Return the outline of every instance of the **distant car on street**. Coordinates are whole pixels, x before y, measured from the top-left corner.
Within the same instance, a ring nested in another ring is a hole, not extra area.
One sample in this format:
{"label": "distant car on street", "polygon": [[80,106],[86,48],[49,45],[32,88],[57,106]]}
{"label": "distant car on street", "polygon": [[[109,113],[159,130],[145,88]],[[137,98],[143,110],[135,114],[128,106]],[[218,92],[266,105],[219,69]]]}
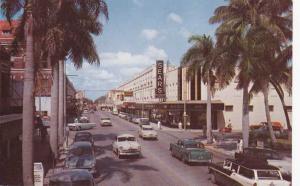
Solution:
{"label": "distant car on street", "polygon": [[64,169],[66,170],[61,170],[58,172],[54,174],[49,177],[49,186],[80,186],[94,186],[96,185],[94,179],[92,175],[89,171],[81,169]]}
{"label": "distant car on street", "polygon": [[89,132],[76,132],[74,139],[74,142],[85,141],[89,142],[93,145],[91,146],[94,146],[94,142],[92,134]]}
{"label": "distant car on street", "polygon": [[96,127],[96,123],[90,123],[88,119],[83,117],[81,117],[78,122],[78,120],[77,120],[73,123],[69,123],[68,126],[70,130],[75,130],[79,131],[77,130],[91,129],[95,127]]}
{"label": "distant car on street", "polygon": [[178,143],[171,143],[170,146],[171,155],[174,157],[176,157],[183,161],[185,163],[193,163],[191,162],[200,163],[208,163],[212,162],[213,157],[212,153],[211,153],[204,148],[204,144],[203,144],[192,139],[181,139],[176,142]]}
{"label": "distant car on street", "polygon": [[291,184],[289,181],[283,180],[282,176],[278,168],[270,165],[265,164],[261,162],[257,163],[250,161],[242,161],[227,159],[223,162],[215,163],[211,163],[209,166],[209,172],[211,176],[210,180],[212,183],[227,186],[252,186],[256,185],[259,186],[290,186]]}
{"label": "distant car on street", "polygon": [[242,160],[251,158],[256,159],[256,157],[259,157],[259,159],[263,159],[263,160],[267,161],[268,164],[273,166],[278,167],[282,174],[284,179],[291,181],[292,171],[292,159],[287,157],[284,157],[277,152],[271,149],[264,148],[260,148],[250,147],[248,148],[244,148],[242,153],[235,153],[235,159],[242,161]]}
{"label": "distant car on street", "polygon": [[144,139],[158,139],[158,137],[157,133],[153,128],[152,126],[148,125],[142,125],[138,132],[139,136]]}
{"label": "distant car on street", "polygon": [[120,118],[125,119],[127,115],[127,113],[121,112],[117,115],[120,117]]}
{"label": "distant car on street", "polygon": [[150,125],[150,123],[149,118],[139,118],[138,120],[138,124],[140,127],[144,125]]}
{"label": "distant car on street", "polygon": [[140,156],[141,154],[141,145],[139,144],[134,136],[130,134],[123,134],[118,136],[117,136],[115,141],[113,143],[113,152],[115,152],[119,158],[124,155],[131,155],[129,156],[135,155]]}
{"label": "distant car on street", "polygon": [[91,143],[86,141],[77,141],[79,142],[74,142],[70,147],[66,158],[65,161],[65,166],[66,168],[75,169],[84,169],[88,170],[91,174],[96,175],[98,174],[96,167],[96,159],[94,153],[93,148]]}
{"label": "distant car on street", "polygon": [[104,118],[100,118],[100,125],[103,126],[112,126],[112,123],[110,118],[106,117]]}

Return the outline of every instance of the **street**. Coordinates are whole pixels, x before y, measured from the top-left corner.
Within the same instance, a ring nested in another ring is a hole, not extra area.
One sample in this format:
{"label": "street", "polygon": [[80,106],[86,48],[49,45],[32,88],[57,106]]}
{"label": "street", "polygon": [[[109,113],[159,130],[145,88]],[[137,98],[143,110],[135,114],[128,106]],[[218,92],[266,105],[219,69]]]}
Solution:
{"label": "street", "polygon": [[[97,127],[91,130],[89,130],[93,135],[95,143],[95,153],[97,157],[97,168],[101,174],[96,179],[96,183],[103,185],[143,185],[147,186],[162,185],[206,185],[213,185],[209,179],[208,169],[206,165],[188,165],[171,156],[169,150],[169,144],[176,141],[178,137],[187,138],[196,136],[191,136],[183,135],[179,132],[169,132],[159,131],[158,140],[145,140],[138,138],[137,134],[138,126],[104,111],[89,114],[90,121],[97,123]],[[112,143],[116,136],[123,133],[127,133],[135,135],[142,147],[142,157],[140,158],[123,157],[122,159],[118,159],[116,155],[112,151]],[[112,127],[101,127],[99,123],[101,117],[110,117],[113,125]],[[220,157],[216,158],[214,155],[214,161],[221,161]],[[71,140],[76,132],[70,132]]]}

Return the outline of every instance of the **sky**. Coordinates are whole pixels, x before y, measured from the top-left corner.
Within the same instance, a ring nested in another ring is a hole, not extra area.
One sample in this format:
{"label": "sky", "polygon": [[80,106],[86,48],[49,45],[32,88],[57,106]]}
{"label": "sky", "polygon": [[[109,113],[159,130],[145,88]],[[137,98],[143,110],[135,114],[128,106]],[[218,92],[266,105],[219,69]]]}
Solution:
{"label": "sky", "polygon": [[107,91],[116,88],[123,82],[132,78],[135,74],[152,65],[157,59],[168,60],[173,65],[178,66],[183,55],[187,49],[192,45],[188,43],[188,37],[193,34],[205,34],[213,36],[217,25],[212,25],[207,22],[217,7],[227,3],[225,0],[190,0],[186,1],[180,0],[106,0],[108,5],[109,17],[108,21],[103,20],[104,28],[103,32],[100,36],[94,37],[94,39],[101,62],[100,66],[92,65],[84,63],[82,69],[77,70],[73,66],[71,61],[67,60],[67,74],[74,85],[77,90],[85,90],[86,96],[92,99],[95,99],[107,93]]}
{"label": "sky", "polygon": [[130,79],[137,73],[155,63],[156,59],[169,60],[170,63],[178,66],[185,51],[191,46],[188,42],[188,37],[192,34],[205,34],[213,36],[217,25],[209,25],[208,20],[213,14],[213,12],[217,7],[226,3],[224,0],[191,0],[187,1],[177,0],[107,0],[109,15],[109,21],[103,21],[104,29],[101,35],[94,38],[100,58],[101,62],[100,66],[84,64],[82,69],[76,70],[69,60],[67,64],[67,74],[72,75],[78,75],[69,77],[76,89],[85,91],[87,97],[94,99],[105,94],[108,90],[116,88],[123,82]]}

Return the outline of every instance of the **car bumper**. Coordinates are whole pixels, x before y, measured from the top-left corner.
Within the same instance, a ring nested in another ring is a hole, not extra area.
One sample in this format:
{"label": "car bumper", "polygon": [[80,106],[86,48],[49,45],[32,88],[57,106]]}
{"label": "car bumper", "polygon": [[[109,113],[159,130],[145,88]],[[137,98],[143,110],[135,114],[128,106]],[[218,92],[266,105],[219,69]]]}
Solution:
{"label": "car bumper", "polygon": [[142,135],[143,138],[152,139],[157,139],[157,135]]}
{"label": "car bumper", "polygon": [[136,155],[141,155],[141,152],[140,151],[128,152],[120,151],[119,154],[122,155],[126,155],[130,156],[133,155],[131,156]]}
{"label": "car bumper", "polygon": [[187,162],[194,163],[210,163],[213,161],[210,159],[188,159]]}

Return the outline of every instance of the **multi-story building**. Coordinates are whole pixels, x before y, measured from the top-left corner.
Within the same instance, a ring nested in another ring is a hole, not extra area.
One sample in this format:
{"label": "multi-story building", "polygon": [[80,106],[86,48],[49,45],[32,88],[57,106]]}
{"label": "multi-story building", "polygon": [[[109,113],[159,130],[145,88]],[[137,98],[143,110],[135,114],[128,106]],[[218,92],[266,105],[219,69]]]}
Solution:
{"label": "multi-story building", "polygon": [[[192,128],[201,128],[206,125],[206,104],[207,90],[201,79],[201,73],[199,70],[193,77],[187,78],[187,67],[181,67],[177,68],[173,67],[169,68],[165,65],[164,71],[165,99],[155,98],[156,78],[156,65],[151,66],[130,80],[119,86],[116,90],[109,92],[108,96],[113,104],[117,105],[124,110],[137,114],[146,114],[150,119],[154,115],[162,115],[163,122],[170,125],[179,121],[183,121],[184,111],[187,115],[187,120],[191,125]],[[232,81],[225,89],[216,92],[212,98],[212,121],[213,129],[219,129],[230,123],[235,130],[241,130],[242,126],[242,91],[236,89],[236,82]],[[266,120],[264,103],[262,94],[257,94],[251,99],[249,107],[250,111],[250,124],[256,124]],[[269,103],[272,121],[280,121],[286,128],[286,120],[280,100],[275,90],[270,85]],[[292,97],[285,91],[285,101],[289,110],[289,114],[291,117]],[[128,97],[125,92],[131,92]]]}

